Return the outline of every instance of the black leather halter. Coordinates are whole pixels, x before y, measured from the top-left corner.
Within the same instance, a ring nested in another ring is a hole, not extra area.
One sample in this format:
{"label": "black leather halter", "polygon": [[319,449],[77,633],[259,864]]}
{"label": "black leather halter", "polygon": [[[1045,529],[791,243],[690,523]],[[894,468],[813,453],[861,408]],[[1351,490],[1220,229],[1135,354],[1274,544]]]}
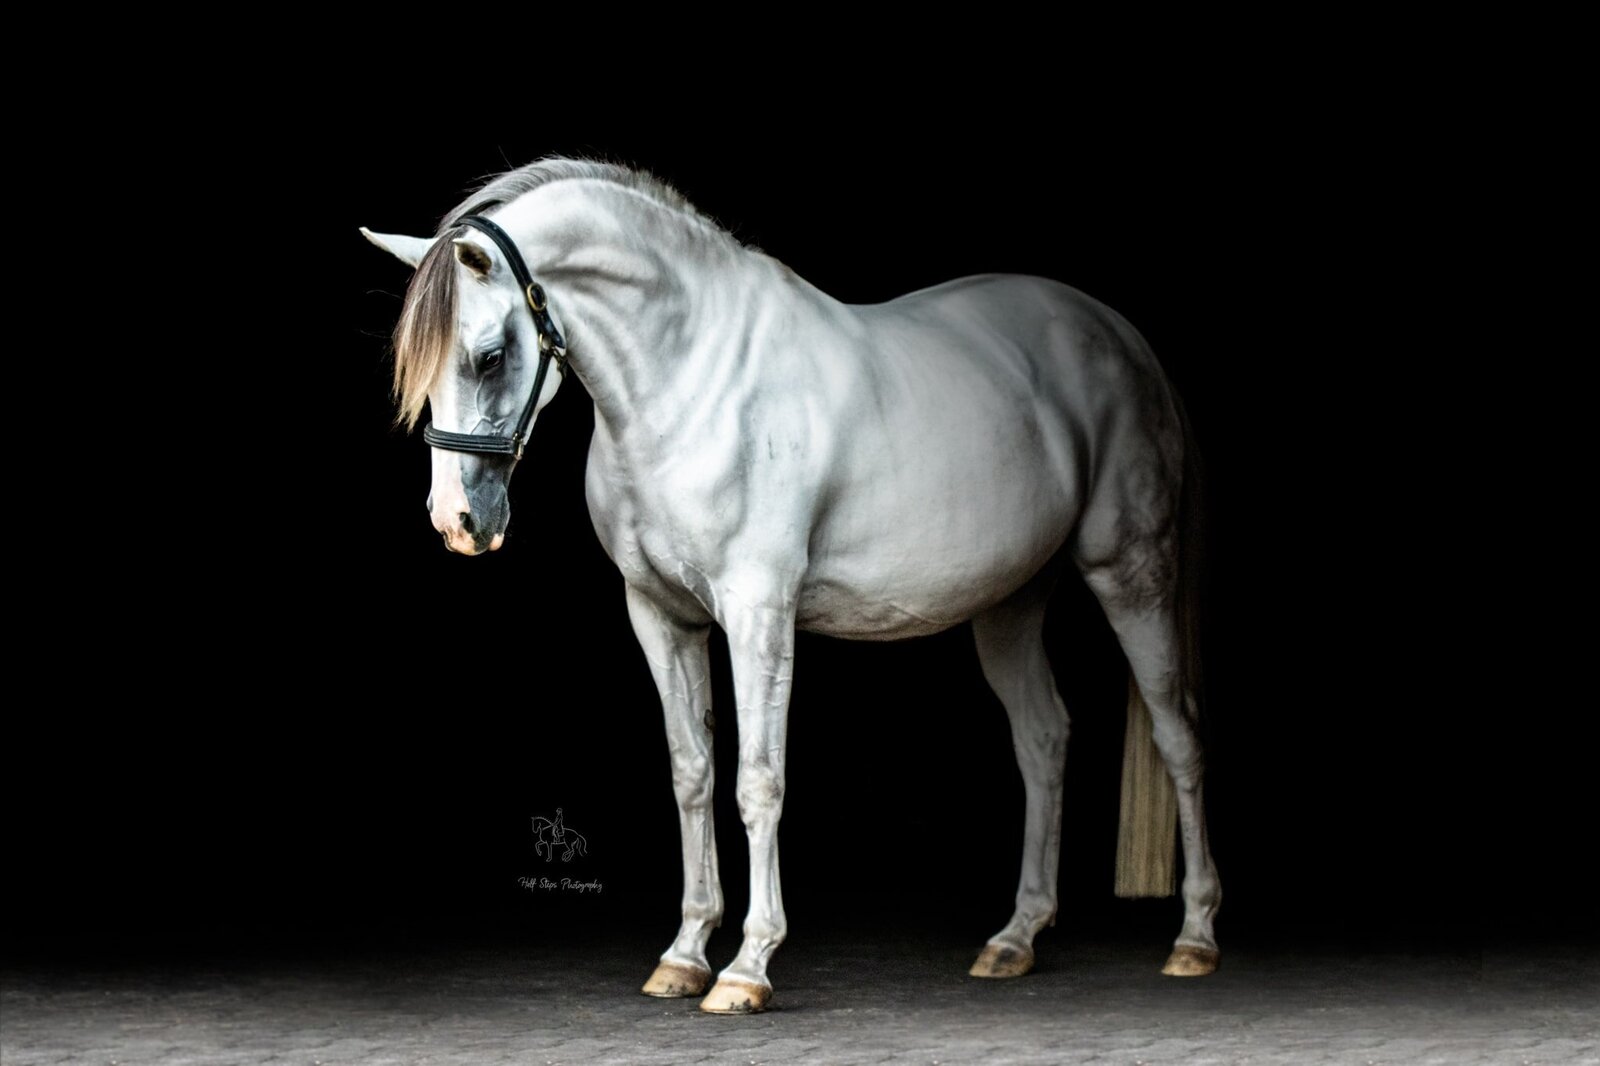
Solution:
{"label": "black leather halter", "polygon": [[550,317],[545,293],[541,286],[533,280],[521,255],[509,235],[495,223],[479,215],[466,215],[456,219],[456,224],[477,229],[489,236],[503,253],[527,302],[538,337],[539,361],[532,392],[523,409],[511,436],[466,434],[436,430],[430,420],[423,430],[423,439],[433,447],[452,451],[521,457],[552,358],[556,361],[564,378],[566,371],[566,347],[564,339]]}

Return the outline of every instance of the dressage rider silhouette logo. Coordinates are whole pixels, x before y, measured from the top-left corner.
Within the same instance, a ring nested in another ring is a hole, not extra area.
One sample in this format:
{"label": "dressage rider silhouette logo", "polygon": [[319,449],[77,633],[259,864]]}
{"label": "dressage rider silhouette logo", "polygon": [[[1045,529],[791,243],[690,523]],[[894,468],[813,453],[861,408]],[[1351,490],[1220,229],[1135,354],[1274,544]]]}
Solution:
{"label": "dressage rider silhouette logo", "polygon": [[582,856],[587,854],[587,839],[579,833],[565,826],[563,808],[557,807],[555,820],[539,816],[532,818],[536,854],[544,856],[547,862],[554,861],[557,846],[563,848],[561,858],[563,862],[570,862],[575,855]]}

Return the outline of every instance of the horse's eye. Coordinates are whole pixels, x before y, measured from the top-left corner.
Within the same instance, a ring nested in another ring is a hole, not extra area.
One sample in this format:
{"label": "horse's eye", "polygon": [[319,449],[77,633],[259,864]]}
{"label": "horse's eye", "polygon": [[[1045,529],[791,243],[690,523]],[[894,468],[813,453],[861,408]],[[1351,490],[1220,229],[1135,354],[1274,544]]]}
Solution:
{"label": "horse's eye", "polygon": [[486,372],[494,369],[502,364],[504,357],[504,348],[493,350],[485,354],[482,360],[482,370]]}

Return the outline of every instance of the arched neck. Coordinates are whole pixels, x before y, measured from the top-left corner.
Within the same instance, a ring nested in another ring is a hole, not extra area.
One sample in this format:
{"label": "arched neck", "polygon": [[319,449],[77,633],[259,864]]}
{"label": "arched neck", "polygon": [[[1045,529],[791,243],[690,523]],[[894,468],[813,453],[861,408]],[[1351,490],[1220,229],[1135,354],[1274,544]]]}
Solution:
{"label": "arched neck", "polygon": [[567,338],[569,365],[595,401],[597,416],[613,439],[660,434],[693,406],[689,402],[739,354],[727,339],[749,335],[742,324],[752,321],[780,291],[775,275],[794,276],[767,256],[748,250],[704,220],[634,190],[601,180],[571,179],[539,188],[496,212],[496,220],[516,238],[532,272],[548,292],[552,311]]}

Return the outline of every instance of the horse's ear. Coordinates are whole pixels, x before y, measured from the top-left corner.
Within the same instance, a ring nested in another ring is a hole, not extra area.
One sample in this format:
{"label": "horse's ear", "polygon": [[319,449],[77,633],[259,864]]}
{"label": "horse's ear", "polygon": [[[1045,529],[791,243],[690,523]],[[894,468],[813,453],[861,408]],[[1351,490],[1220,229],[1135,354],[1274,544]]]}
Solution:
{"label": "horse's ear", "polygon": [[434,238],[422,238],[400,235],[376,233],[360,226],[360,231],[365,238],[373,244],[389,252],[415,269],[420,262],[434,243]]}
{"label": "horse's ear", "polygon": [[492,261],[487,252],[475,243],[463,238],[453,240],[456,256],[459,262],[480,277],[486,276],[492,268]]}

